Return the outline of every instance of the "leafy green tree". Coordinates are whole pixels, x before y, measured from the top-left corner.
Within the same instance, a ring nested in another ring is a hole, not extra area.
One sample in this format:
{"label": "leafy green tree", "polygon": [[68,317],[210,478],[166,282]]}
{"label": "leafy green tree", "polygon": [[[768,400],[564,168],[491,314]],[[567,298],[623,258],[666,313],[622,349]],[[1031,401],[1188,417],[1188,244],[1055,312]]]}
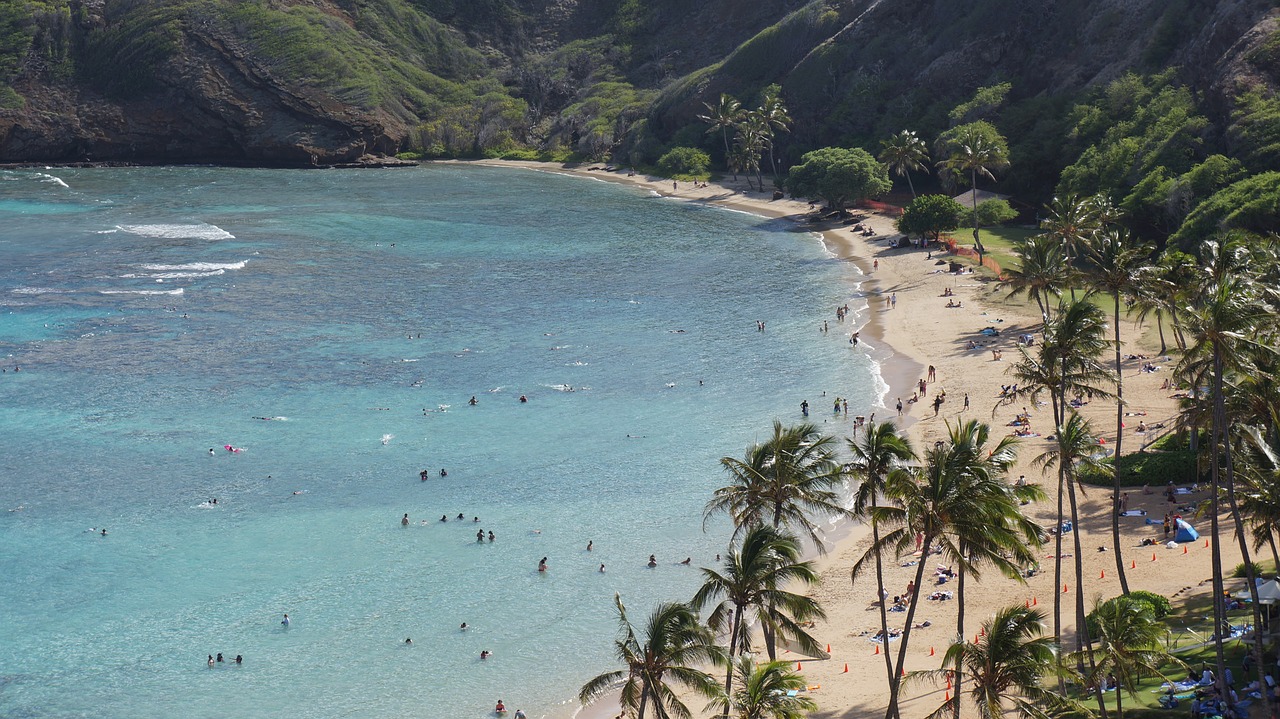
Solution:
{"label": "leafy green tree", "polygon": [[734,172],[734,177],[736,181],[736,169],[730,161],[729,130],[735,127],[741,118],[742,110],[741,103],[730,95],[722,93],[715,104],[704,103],[708,113],[698,115],[698,119],[709,125],[707,132],[712,133],[718,130],[722,133],[726,163]]}
{"label": "leafy green tree", "polygon": [[616,657],[626,668],[604,673],[587,682],[580,691],[579,700],[585,706],[620,685],[622,706],[639,719],[643,719],[650,706],[658,719],[670,717],[689,719],[691,714],[673,687],[680,687],[712,700],[722,696],[722,691],[716,680],[698,667],[708,663],[719,664],[727,661],[722,648],[718,647],[710,630],[701,624],[697,615],[688,605],[680,603],[664,603],[655,608],[646,623],[644,636],[637,635],[619,595],[614,596],[619,618],[620,636],[615,642]]}
{"label": "leafy green tree", "polygon": [[893,174],[907,179],[914,200],[917,196],[910,174],[912,170],[927,172],[928,151],[926,143],[912,130],[902,130],[886,140],[882,140],[882,149],[878,159],[886,165]]}
{"label": "leafy green tree", "polygon": [[704,520],[721,513],[728,514],[735,525],[735,538],[757,525],[766,524],[776,529],[785,529],[811,541],[821,553],[825,548],[819,528],[810,516],[851,517],[851,512],[843,507],[838,489],[842,484],[844,470],[837,460],[835,439],[821,434],[815,425],[807,423],[786,427],[775,420],[772,434],[765,442],[749,447],[743,459],[724,457],[720,463],[730,475],[731,484],[716,490],[704,510]]}
{"label": "leafy green tree", "polygon": [[768,140],[767,147],[775,185],[778,184],[779,178],[776,160],[774,156],[774,137],[776,132],[788,132],[793,121],[781,97],[781,87],[777,84],[768,86],[762,95],[761,106],[756,110],[768,131]]}
{"label": "leafy green tree", "polygon": [[977,213],[977,180],[979,176],[994,180],[994,173],[1007,167],[1009,163],[1007,140],[991,125],[983,120],[954,127],[940,135],[936,144],[939,155],[945,158],[938,163],[938,168],[953,177],[965,178],[969,183],[972,191],[974,245],[981,261],[985,250],[979,237],[979,219]]}
{"label": "leafy green tree", "polygon": [[861,148],[850,149],[834,147],[828,147],[806,153],[801,159],[801,164],[791,168],[786,184],[792,195],[821,198],[833,209],[840,209],[857,200],[881,195],[892,189],[886,168]]}
{"label": "leafy green tree", "polygon": [[1183,665],[1162,647],[1169,630],[1156,619],[1152,606],[1146,601],[1125,596],[1120,596],[1104,602],[1097,603],[1087,619],[1090,635],[1097,640],[1093,650],[1094,669],[1088,681],[1098,686],[1108,677],[1114,676],[1118,684],[1116,688],[1116,719],[1123,718],[1122,696],[1127,692],[1131,697],[1138,697],[1138,684],[1144,678],[1150,676],[1163,676],[1161,668],[1168,664]]}
{"label": "leafy green tree", "polygon": [[819,708],[810,697],[797,693],[805,688],[805,680],[803,676],[790,670],[790,663],[785,661],[771,661],[757,664],[751,655],[744,655],[735,660],[733,675],[737,681],[724,711],[726,716],[731,712],[734,719],[804,719]]}
{"label": "leafy green tree", "polygon": [[[899,434],[893,422],[869,423],[864,432],[847,441],[848,449],[853,458],[846,466],[849,476],[860,481],[854,497],[854,512],[858,516],[871,522],[877,593],[877,597],[885,597],[879,523],[875,512],[890,476],[905,471],[906,464],[916,457],[907,438]],[[882,636],[888,636],[887,609],[882,600],[879,607]],[[888,679],[892,683],[895,673],[890,651],[884,651],[883,655]]]}
{"label": "leafy green tree", "polygon": [[1280,172],[1264,172],[1238,181],[1214,194],[1194,209],[1169,241],[1184,249],[1191,249],[1222,231],[1238,229],[1260,234],[1280,232]]}
{"label": "leafy green tree", "polygon": [[[746,534],[739,548],[731,548],[720,570],[703,568],[704,582],[689,604],[697,611],[720,599],[707,620],[712,631],[729,630],[728,656],[751,652],[751,635],[745,623],[752,617],[763,627],[768,627],[767,637],[780,637],[792,642],[801,650],[816,657],[822,654],[821,646],[801,626],[802,622],[824,618],[826,614],[813,598],[787,591],[787,587],[817,583],[818,577],[811,562],[801,561],[801,551],[795,538],[766,525],[757,525]],[[776,659],[776,649],[773,642],[765,642],[770,661]],[[726,678],[725,691],[730,691],[731,672]]]}
{"label": "leafy green tree", "polygon": [[965,207],[950,197],[935,194],[921,196],[914,199],[904,208],[902,216],[896,220],[896,229],[904,234],[930,238],[935,241],[939,240],[942,233],[952,231],[958,228],[962,217],[966,211]]}
{"label": "leafy green tree", "polygon": [[976,214],[977,220],[980,225],[986,227],[1001,225],[1017,217],[1017,213],[1005,199],[991,199],[978,204]]}
{"label": "leafy green tree", "polygon": [[[1044,615],[1038,610],[1019,605],[1014,605],[1001,610],[991,619],[983,623],[983,630],[975,642],[967,642],[963,638],[949,646],[943,660],[944,665],[961,662],[973,682],[968,694],[982,719],[1003,719],[1011,709],[1016,716],[1031,719],[1049,719],[1061,709],[1083,711],[1079,705],[1043,688],[1043,678],[1059,673],[1055,638],[1044,636]],[[949,669],[913,673],[910,678],[943,679]],[[953,710],[948,702],[929,715],[929,719],[941,719]]]}
{"label": "leafy green tree", "polygon": [[995,85],[979,88],[970,100],[955,107],[948,115],[952,125],[957,125],[985,119],[1004,103],[1008,93],[1012,87],[1011,83],[1006,82]]}
{"label": "leafy green tree", "polygon": [[705,177],[710,165],[710,158],[706,152],[695,148],[683,147],[676,147],[664,154],[658,161],[658,168],[669,177]]}

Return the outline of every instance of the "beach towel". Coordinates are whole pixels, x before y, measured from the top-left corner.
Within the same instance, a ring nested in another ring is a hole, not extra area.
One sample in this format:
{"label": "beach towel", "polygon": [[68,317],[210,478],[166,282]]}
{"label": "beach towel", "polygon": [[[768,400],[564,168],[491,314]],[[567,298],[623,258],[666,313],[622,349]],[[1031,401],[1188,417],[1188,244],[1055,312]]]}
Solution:
{"label": "beach towel", "polygon": [[1120,516],[1125,517],[1147,516],[1147,511],[1139,509],[1134,510],[1127,510],[1120,513]]}
{"label": "beach towel", "polygon": [[1154,518],[1149,518],[1145,520],[1145,525],[1161,525],[1163,524],[1162,520],[1152,519]]}

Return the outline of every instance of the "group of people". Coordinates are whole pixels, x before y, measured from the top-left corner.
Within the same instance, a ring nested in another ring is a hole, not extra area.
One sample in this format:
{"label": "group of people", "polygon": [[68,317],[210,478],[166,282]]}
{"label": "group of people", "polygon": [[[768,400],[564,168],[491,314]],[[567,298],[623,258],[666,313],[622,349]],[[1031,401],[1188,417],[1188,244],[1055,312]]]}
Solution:
{"label": "group of people", "polygon": [[[207,664],[209,668],[214,668],[219,665],[222,665],[226,663],[224,659],[223,654],[219,652],[216,656],[216,660],[213,655],[208,655]],[[238,666],[243,664],[243,659],[242,655],[237,654],[232,662]]]}

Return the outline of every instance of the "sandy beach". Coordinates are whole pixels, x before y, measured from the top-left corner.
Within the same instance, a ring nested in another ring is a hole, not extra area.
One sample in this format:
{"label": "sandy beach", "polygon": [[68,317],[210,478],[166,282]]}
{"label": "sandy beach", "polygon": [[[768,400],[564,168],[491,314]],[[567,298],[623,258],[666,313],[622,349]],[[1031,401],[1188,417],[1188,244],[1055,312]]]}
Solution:
{"label": "sandy beach", "polygon": [[[846,227],[824,228],[821,235],[835,256],[858,264],[867,277],[860,290],[869,303],[859,340],[880,353],[883,377],[890,387],[884,407],[874,409],[878,420],[894,417],[897,398],[905,402],[901,421],[917,450],[946,437],[948,424],[972,418],[989,423],[996,437],[1014,433],[1011,422],[1024,406],[999,404],[1000,388],[1014,382],[1005,372],[1018,359],[1017,336],[1034,331],[1040,317],[1033,303],[1007,299],[994,279],[980,274],[950,274],[942,261],[948,255],[909,247],[892,249],[888,241],[897,234],[889,217],[872,213],[865,223],[877,233],[866,237]],[[796,661],[809,684],[820,687],[811,693],[825,718],[873,716],[883,711],[889,696],[884,664],[870,638],[879,627],[873,576],[851,584],[849,570],[870,544],[869,529],[855,526],[819,559],[822,583],[812,591],[829,615],[812,634],[830,649],[830,660],[813,660],[787,653],[781,657]],[[1144,538],[1163,538],[1160,526],[1145,524],[1172,509],[1158,486],[1146,495],[1140,487],[1128,492],[1129,510],[1146,510],[1147,516],[1121,517],[1121,544],[1130,588],[1149,590],[1172,598],[1176,606],[1184,595],[1207,591],[1211,554],[1203,539],[1182,550],[1140,546]],[[1153,330],[1122,320],[1123,355],[1147,355],[1150,359],[1124,361],[1124,390],[1130,414],[1122,447],[1129,454],[1158,435],[1136,433],[1138,422],[1172,424],[1177,403],[1161,385],[1170,375],[1174,360],[1156,355],[1160,347]],[[810,211],[808,203],[748,191],[746,181],[711,183],[704,188],[660,178],[534,163],[492,161],[485,164],[560,172],[637,185],[676,199],[712,203],[769,217],[786,217],[801,222]],[[1042,571],[1022,584],[989,571],[967,586],[966,626],[974,629],[1003,606],[1033,602],[1051,618],[1054,598],[1064,588],[1054,585],[1052,545],[1041,550]],[[1110,540],[1110,492],[1089,487],[1080,504],[1086,603],[1120,594]],[[915,622],[930,621],[930,626],[912,633],[905,670],[937,669],[945,646],[955,639],[955,602],[925,600],[933,579],[930,565]],[[1049,498],[1028,508],[1031,517],[1046,527],[1054,525],[1056,486],[1031,461],[1051,446],[1052,418],[1047,407],[1027,407],[1033,430],[1043,436],[1023,439],[1012,475],[1042,484]],[[946,687],[917,682],[904,688],[903,716],[923,717],[943,702]],[[1080,410],[1110,446],[1115,440],[1115,403],[1097,399]],[[890,595],[903,593],[916,568],[888,558],[884,577]],[[930,401],[908,402],[931,365],[937,377],[927,385],[928,398],[945,388],[947,400],[935,417]],[[1233,567],[1240,561],[1238,547],[1225,536],[1222,545],[1224,567]],[[1071,632],[1075,586],[1063,598],[1064,636]],[[616,716],[617,707],[601,703],[580,714],[584,717]],[[1179,506],[1208,496],[1204,491],[1179,496]],[[906,614],[892,613],[889,627],[901,627]],[[813,322],[836,322],[833,309]],[[998,328],[998,338],[979,334],[984,327]],[[947,289],[962,306],[948,309]],[[1153,362],[1160,370],[1141,373],[1144,362]],[[1073,576],[1069,561],[1064,561],[1064,576]],[[1207,535],[1207,518],[1196,525]],[[860,298],[851,289],[850,306]],[[1064,541],[1064,552],[1072,552],[1070,541]],[[889,645],[896,658],[897,642]]]}

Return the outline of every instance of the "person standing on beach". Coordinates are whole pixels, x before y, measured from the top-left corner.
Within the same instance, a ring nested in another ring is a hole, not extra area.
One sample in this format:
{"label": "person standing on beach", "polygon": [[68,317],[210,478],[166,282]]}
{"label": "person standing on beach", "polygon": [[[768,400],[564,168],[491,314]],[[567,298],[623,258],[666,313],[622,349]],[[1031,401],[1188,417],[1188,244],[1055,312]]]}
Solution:
{"label": "person standing on beach", "polygon": [[963,409],[968,410],[970,405],[970,401],[967,392],[964,396]]}
{"label": "person standing on beach", "polygon": [[903,407],[903,403],[901,397],[897,398],[896,407],[898,417],[902,416]]}
{"label": "person standing on beach", "polygon": [[891,294],[890,301],[891,308],[896,309],[896,292]]}
{"label": "person standing on beach", "polygon": [[927,379],[930,383],[936,381],[936,370],[933,365],[929,365],[927,369]]}

